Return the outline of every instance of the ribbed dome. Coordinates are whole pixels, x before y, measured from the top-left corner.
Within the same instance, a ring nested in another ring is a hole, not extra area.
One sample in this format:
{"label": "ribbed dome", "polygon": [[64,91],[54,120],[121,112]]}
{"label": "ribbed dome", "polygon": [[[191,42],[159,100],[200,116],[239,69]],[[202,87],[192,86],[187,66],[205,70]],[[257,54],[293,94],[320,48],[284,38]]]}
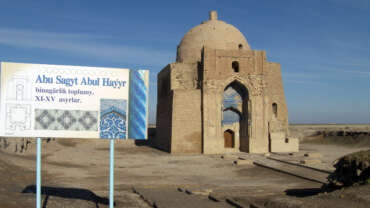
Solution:
{"label": "ribbed dome", "polygon": [[210,20],[205,22],[193,28],[186,33],[182,40],[177,49],[177,62],[191,63],[195,63],[201,60],[201,51],[203,47],[206,47],[214,49],[239,50],[251,50],[249,45],[246,39],[242,33],[235,27],[231,25],[217,19],[217,13],[214,11],[210,11]]}

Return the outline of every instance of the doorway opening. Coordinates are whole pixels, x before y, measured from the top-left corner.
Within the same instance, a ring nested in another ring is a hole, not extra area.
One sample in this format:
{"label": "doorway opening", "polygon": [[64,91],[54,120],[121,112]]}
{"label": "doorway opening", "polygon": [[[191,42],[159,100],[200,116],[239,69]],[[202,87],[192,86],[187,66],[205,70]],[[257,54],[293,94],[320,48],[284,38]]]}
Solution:
{"label": "doorway opening", "polygon": [[235,140],[234,135],[235,135],[233,131],[229,129],[225,131],[224,134],[224,147],[227,148],[234,148],[235,146]]}

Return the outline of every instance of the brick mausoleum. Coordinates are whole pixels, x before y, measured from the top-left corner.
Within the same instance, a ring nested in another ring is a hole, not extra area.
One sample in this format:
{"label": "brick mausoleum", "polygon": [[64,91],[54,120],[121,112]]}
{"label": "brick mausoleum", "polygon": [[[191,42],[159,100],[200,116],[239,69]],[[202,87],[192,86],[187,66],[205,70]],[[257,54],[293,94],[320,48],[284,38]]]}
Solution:
{"label": "brick mausoleum", "polygon": [[216,11],[211,11],[209,20],[204,22],[188,31],[177,48],[177,61],[168,65],[158,74],[157,134],[152,143],[157,147],[172,153],[197,153],[212,154],[242,151],[252,153],[281,152],[291,152],[298,151],[298,140],[294,138],[288,138],[288,114],[283,87],[280,67],[280,63],[267,62],[265,51],[252,50],[243,34],[235,27],[217,19]]}

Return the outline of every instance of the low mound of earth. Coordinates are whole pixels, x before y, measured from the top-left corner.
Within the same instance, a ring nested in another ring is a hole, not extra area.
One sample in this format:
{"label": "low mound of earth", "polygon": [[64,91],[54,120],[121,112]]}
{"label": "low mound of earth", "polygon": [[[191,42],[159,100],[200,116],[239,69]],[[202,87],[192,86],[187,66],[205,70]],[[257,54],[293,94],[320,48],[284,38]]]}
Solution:
{"label": "low mound of earth", "polygon": [[352,153],[342,157],[336,162],[334,166],[336,169],[328,178],[331,186],[350,186],[354,184],[362,184],[370,182],[370,150],[364,150],[358,152]]}

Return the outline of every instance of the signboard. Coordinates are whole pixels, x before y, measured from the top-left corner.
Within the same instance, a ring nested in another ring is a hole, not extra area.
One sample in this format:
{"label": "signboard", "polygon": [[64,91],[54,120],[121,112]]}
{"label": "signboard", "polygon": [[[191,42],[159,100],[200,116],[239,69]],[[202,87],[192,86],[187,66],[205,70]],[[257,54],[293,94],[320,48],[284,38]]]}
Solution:
{"label": "signboard", "polygon": [[145,70],[134,70],[114,68],[87,67],[77,66],[31,64],[2,62],[1,67],[0,104],[0,136],[11,137],[44,137],[67,138],[96,138],[143,139],[147,138],[147,121],[149,72]]}

